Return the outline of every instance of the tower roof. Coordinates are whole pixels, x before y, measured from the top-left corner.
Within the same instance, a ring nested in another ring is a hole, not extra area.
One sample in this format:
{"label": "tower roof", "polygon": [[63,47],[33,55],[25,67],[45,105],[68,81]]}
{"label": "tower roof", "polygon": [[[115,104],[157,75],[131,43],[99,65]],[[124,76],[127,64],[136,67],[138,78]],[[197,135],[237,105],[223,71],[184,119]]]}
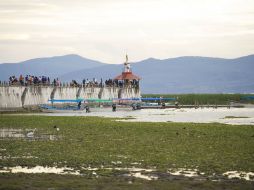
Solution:
{"label": "tower roof", "polygon": [[131,72],[122,72],[122,74],[117,76],[117,77],[114,78],[114,80],[141,80],[141,78],[135,75]]}
{"label": "tower roof", "polygon": [[115,80],[141,80],[141,78],[133,74],[131,69],[130,64],[128,61],[128,55],[126,55],[126,60],[124,64],[124,70],[121,75],[118,75],[118,76],[113,79]]}

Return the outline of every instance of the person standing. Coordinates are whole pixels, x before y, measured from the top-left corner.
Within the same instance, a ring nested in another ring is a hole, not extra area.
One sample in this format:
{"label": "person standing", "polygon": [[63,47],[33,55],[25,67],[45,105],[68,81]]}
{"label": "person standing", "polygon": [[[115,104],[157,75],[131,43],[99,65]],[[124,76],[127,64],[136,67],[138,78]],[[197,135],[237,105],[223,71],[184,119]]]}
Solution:
{"label": "person standing", "polygon": [[79,101],[78,106],[79,111],[81,107],[81,101]]}
{"label": "person standing", "polygon": [[116,110],[116,104],[114,104],[116,103],[112,104],[112,111],[115,112]]}

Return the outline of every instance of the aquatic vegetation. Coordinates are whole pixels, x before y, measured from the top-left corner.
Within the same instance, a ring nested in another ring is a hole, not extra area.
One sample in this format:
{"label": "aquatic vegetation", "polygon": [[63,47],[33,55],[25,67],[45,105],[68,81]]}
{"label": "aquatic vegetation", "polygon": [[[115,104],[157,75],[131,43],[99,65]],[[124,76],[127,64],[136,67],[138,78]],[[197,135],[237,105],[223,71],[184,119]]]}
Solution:
{"label": "aquatic vegetation", "polygon": [[[150,177],[154,179],[160,178],[160,175],[172,169],[172,173],[179,168],[188,168],[189,171],[181,171],[182,173],[193,174],[190,171],[204,173],[208,176],[215,174],[220,175],[229,171],[237,171],[250,172],[254,170],[254,164],[253,160],[254,150],[254,126],[242,125],[237,126],[214,123],[209,124],[179,123],[167,122],[163,123],[135,122],[119,122],[111,118],[89,117],[61,117],[25,115],[0,115],[0,129],[14,129],[20,131],[37,128],[37,132],[62,136],[57,140],[53,141],[49,140],[38,140],[30,141],[13,138],[2,138],[0,145],[0,154],[4,159],[0,159],[0,170],[6,167],[14,167],[18,166],[30,168],[37,166],[66,168],[70,168],[86,175],[89,179],[98,176],[102,181],[105,177],[114,184],[119,180],[121,181],[120,176],[141,180]],[[133,167],[156,170],[149,173],[138,171],[132,171],[127,175],[116,168],[133,168]],[[15,181],[15,174],[0,174],[0,181],[6,177],[12,175]],[[88,167],[93,168],[102,168],[102,170],[83,170]],[[156,187],[165,183],[162,181],[156,182]],[[31,174],[27,174],[33,179],[37,179],[37,177]],[[59,178],[68,180],[67,175]],[[44,175],[41,177],[46,180],[48,177]],[[104,168],[115,168],[112,170],[107,170]],[[119,176],[113,180],[112,176]],[[79,181],[78,177],[74,178]],[[134,180],[133,184],[137,184]]]}
{"label": "aquatic vegetation", "polygon": [[[252,94],[165,94],[144,94],[141,96],[146,97],[165,97],[163,98],[172,97],[178,98],[178,102],[181,104],[189,104],[193,105],[198,104],[211,105],[218,104],[216,105],[222,104],[227,105],[230,101],[235,102],[239,102],[241,101],[241,97],[249,96]],[[252,100],[246,100],[243,102],[248,103],[254,103],[254,101]]]}
{"label": "aquatic vegetation", "polygon": [[226,116],[222,119],[234,119],[241,118],[239,119],[244,118],[249,118],[251,117],[243,116]]}

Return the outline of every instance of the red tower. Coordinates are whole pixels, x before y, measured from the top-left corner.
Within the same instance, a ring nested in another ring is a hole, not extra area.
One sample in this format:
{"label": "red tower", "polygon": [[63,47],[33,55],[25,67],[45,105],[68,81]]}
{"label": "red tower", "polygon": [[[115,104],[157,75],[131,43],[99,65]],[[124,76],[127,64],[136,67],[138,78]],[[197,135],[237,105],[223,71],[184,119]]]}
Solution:
{"label": "red tower", "polygon": [[135,83],[136,84],[138,85],[140,80],[142,79],[140,77],[133,74],[131,69],[130,64],[128,61],[128,55],[126,55],[126,60],[124,64],[124,70],[121,75],[118,75],[118,76],[114,78],[114,80],[121,81],[123,81],[123,83],[126,87],[127,84],[127,86]]}

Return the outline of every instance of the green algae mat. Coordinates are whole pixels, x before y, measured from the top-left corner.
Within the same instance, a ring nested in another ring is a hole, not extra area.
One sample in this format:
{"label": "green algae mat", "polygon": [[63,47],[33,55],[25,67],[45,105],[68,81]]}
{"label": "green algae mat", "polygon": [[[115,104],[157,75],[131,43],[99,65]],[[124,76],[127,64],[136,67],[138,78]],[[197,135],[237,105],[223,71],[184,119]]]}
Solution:
{"label": "green algae mat", "polygon": [[[151,123],[115,121],[111,118],[87,117],[62,117],[15,115],[0,115],[0,170],[7,170],[14,167],[21,167],[32,168],[37,166],[61,168],[66,167],[78,171],[78,175],[37,174],[13,173],[0,173],[0,189],[46,189],[50,188],[57,189],[67,188],[80,189],[170,189],[213,189],[250,189],[254,187],[252,175],[249,180],[239,179],[228,179],[223,174],[229,171],[254,172],[254,126],[237,126],[214,123],[210,124],[176,123]],[[193,178],[182,175],[175,176],[171,174],[181,169],[188,171],[195,171]],[[142,172],[136,173],[131,173],[136,169]],[[150,176],[152,180],[147,180],[145,175]],[[149,170],[153,171],[148,174]]]}

